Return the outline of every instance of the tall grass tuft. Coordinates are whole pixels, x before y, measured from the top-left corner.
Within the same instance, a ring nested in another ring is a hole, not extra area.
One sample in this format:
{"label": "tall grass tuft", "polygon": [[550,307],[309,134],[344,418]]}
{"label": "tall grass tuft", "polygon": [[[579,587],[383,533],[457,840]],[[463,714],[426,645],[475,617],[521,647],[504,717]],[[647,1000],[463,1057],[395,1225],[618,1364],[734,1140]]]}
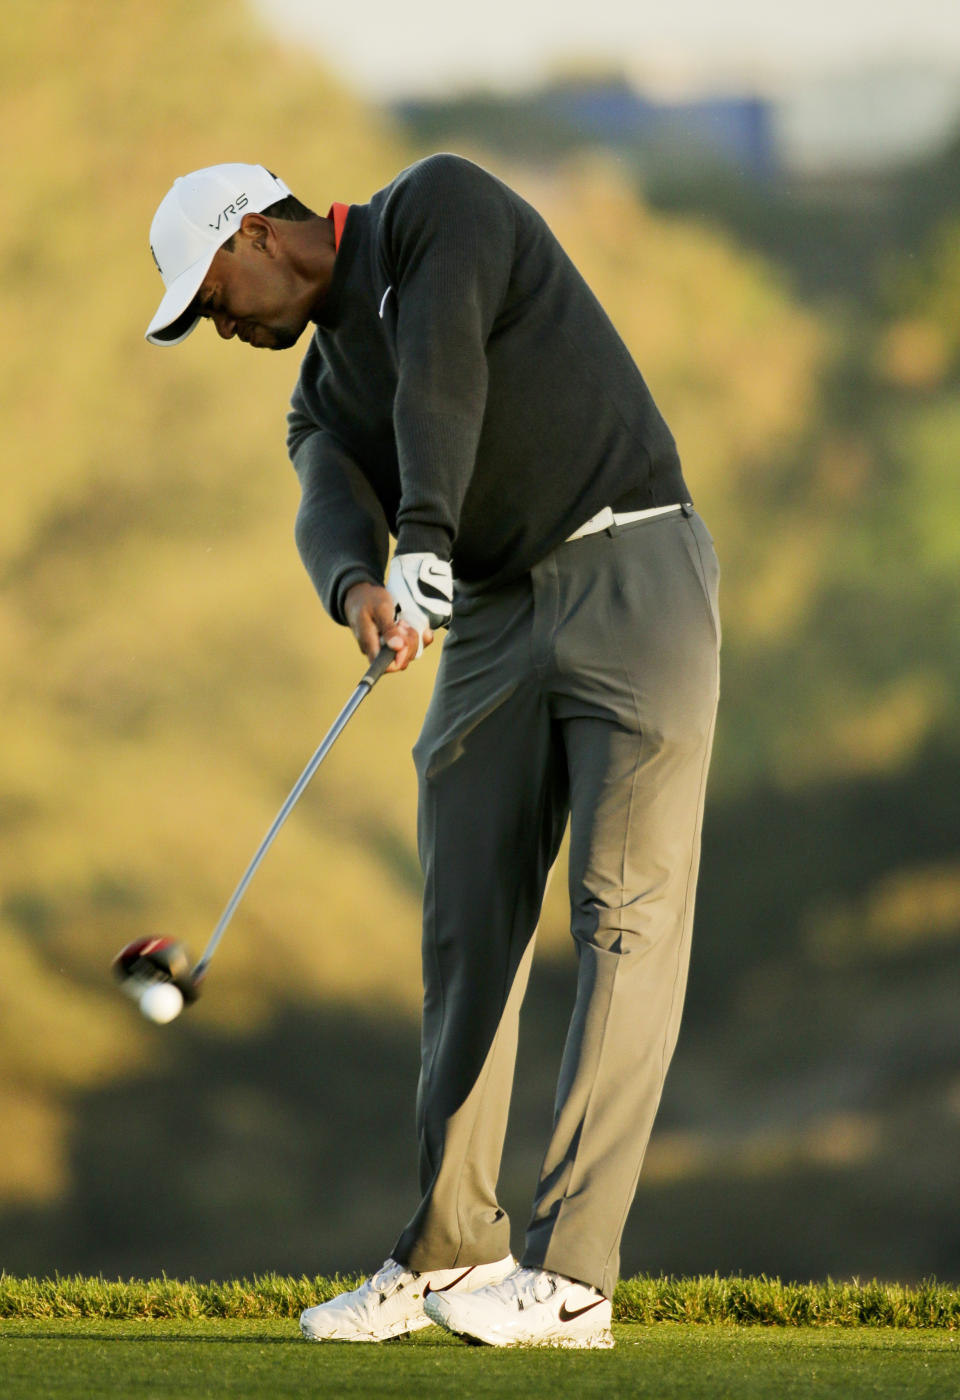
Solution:
{"label": "tall grass tuft", "polygon": [[0,1274],[0,1318],[105,1318],[128,1319],[274,1318],[296,1317],[304,1308],[357,1285],[359,1279],[347,1276],[293,1278],[270,1274],[238,1280],[199,1282],[193,1279],[109,1280],[102,1277],[58,1276],[51,1278],[17,1278],[4,1273]]}
{"label": "tall grass tuft", "polygon": [[[685,1278],[639,1276],[621,1281],[614,1297],[615,1322],[733,1325],[960,1329],[960,1290],[930,1279],[915,1287],[874,1281],[794,1283],[767,1277],[722,1277],[716,1275]],[[235,1319],[295,1318],[303,1308],[326,1300],[360,1282],[353,1276],[298,1278],[269,1274],[247,1279],[200,1283],[192,1279],[110,1280],[99,1277],[18,1278],[0,1273],[0,1318]]]}
{"label": "tall grass tuft", "polygon": [[658,1323],[663,1322],[781,1326],[859,1326],[957,1329],[960,1325],[960,1290],[927,1279],[915,1288],[895,1283],[827,1280],[823,1282],[795,1283],[767,1277],[722,1277],[717,1274],[692,1278],[670,1278],[639,1276],[621,1281],[615,1295],[615,1317],[622,1322]]}

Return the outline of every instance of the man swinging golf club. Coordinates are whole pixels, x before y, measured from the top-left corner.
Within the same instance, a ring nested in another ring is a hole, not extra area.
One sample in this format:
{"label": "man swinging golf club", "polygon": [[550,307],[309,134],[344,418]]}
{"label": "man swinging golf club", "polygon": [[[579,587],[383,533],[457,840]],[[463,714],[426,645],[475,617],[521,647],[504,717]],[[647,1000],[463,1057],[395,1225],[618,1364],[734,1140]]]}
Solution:
{"label": "man swinging golf club", "polygon": [[[708,533],[690,503],[674,441],[624,343],[540,216],[500,180],[465,159],[439,154],[412,165],[366,203],[315,214],[262,166],[233,164],[199,170],[176,181],[154,218],[150,242],[167,290],[146,335],[155,345],[177,345],[206,317],[223,338],[281,350],[312,330],[289,412],[289,450],[302,486],[296,542],[324,605],[372,661],[384,642],[396,652],[390,671],[403,671],[442,626],[450,626],[415,757],[419,781],[419,844],[424,873],[422,1062],[417,1106],[421,1201],[379,1271],[359,1288],[302,1314],[306,1337],[377,1342],[434,1323],[490,1345],[608,1346],[620,1242],[679,1027],[687,973],[703,804],[718,689],[717,563]],[[578,955],[577,989],[556,1091],[554,1120],[517,1264],[496,1188],[516,1057],[518,1020],[545,885],[569,817],[571,929]]]}

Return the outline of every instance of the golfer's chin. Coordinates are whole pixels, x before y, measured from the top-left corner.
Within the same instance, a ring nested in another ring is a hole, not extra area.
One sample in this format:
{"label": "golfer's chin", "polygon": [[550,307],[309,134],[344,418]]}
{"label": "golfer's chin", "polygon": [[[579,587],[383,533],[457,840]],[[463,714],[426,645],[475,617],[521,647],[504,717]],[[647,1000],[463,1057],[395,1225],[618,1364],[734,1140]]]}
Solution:
{"label": "golfer's chin", "polygon": [[269,338],[265,339],[264,348],[275,350],[283,350],[291,348],[296,344],[302,333],[303,328],[296,330],[288,328],[272,329],[267,333]]}
{"label": "golfer's chin", "polygon": [[299,339],[304,327],[297,329],[285,326],[275,327],[269,327],[257,324],[247,336],[241,337],[254,348],[273,350],[285,350],[293,347]]}

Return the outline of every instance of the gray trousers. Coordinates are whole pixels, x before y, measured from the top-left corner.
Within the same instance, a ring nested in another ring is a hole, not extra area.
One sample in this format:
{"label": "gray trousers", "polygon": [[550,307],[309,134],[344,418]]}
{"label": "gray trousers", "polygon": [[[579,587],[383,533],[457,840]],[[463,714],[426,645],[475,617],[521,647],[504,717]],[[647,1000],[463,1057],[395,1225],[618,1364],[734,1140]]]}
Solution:
{"label": "gray trousers", "polygon": [[459,588],[434,692],[414,754],[420,783],[419,842],[424,874],[422,1063],[417,1105],[422,1201],[392,1255],[419,1270],[494,1261],[510,1251],[510,1224],[495,1195],[516,1060],[518,1022],[545,885],[569,817],[571,928],[578,955],[577,989],[556,1091],[554,1124],[537,1187],[521,1262],[561,1273],[612,1294],[618,1275],[620,1241],[679,1029],[687,975],[704,794],[718,692],[717,562],[710,537],[696,514],[675,513],[617,527],[565,544],[516,583],[486,594]]}

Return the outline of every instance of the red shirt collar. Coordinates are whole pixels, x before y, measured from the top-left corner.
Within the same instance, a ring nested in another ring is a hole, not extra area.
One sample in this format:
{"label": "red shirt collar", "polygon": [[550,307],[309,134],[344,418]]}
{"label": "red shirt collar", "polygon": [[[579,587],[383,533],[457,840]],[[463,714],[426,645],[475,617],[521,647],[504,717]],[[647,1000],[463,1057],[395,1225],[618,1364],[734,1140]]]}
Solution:
{"label": "red shirt collar", "polygon": [[335,202],[331,206],[327,216],[334,221],[335,249],[339,248],[350,205]]}

